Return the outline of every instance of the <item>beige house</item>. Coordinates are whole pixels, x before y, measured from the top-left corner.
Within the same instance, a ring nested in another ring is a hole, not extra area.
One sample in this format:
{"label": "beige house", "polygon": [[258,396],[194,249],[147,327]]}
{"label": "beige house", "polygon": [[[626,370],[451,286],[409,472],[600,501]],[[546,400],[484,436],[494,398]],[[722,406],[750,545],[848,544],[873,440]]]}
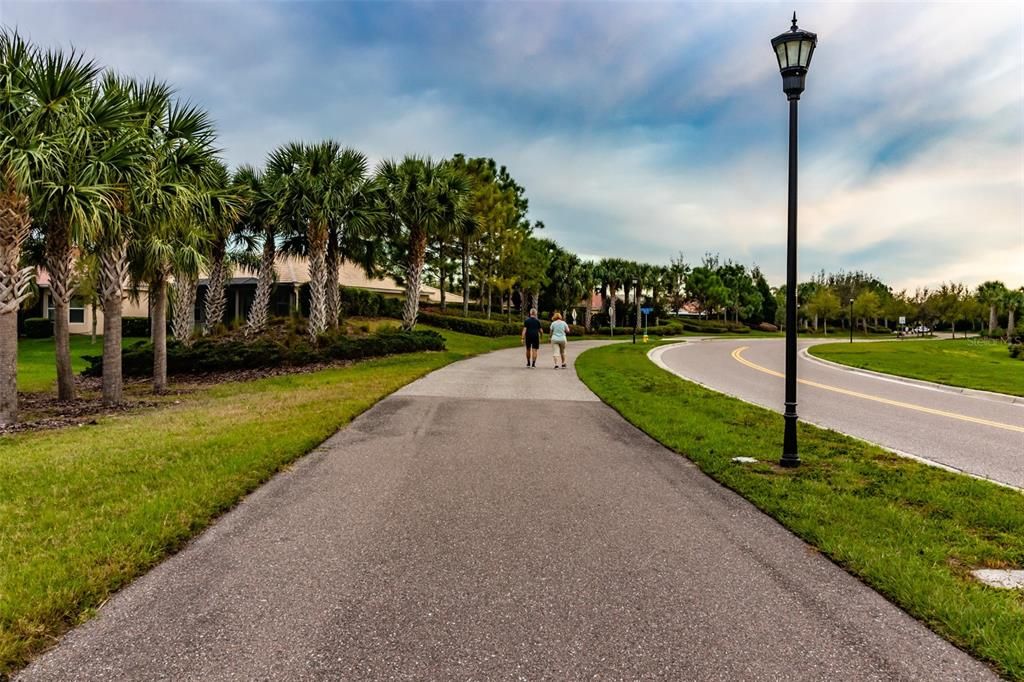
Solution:
{"label": "beige house", "polygon": [[[92,304],[75,295],[71,300],[69,312],[69,330],[71,334],[89,334],[93,331],[94,314],[97,333],[102,333],[103,325],[103,313],[98,301],[94,311]],[[45,268],[37,268],[36,283],[39,293],[33,306],[19,313],[19,322],[28,318],[48,318],[52,320],[54,316],[53,300],[50,291],[49,275]],[[125,300],[123,306],[123,316],[149,318],[148,296],[144,290],[137,299],[130,297]]]}
{"label": "beige house", "polygon": [[[279,255],[275,262],[275,286],[271,299],[271,315],[287,316],[294,310],[302,310],[304,314],[308,313],[308,287],[309,281],[308,262],[305,258]],[[254,297],[258,273],[254,270],[244,267],[237,267],[227,283],[227,299],[226,322],[237,319],[243,319],[247,316]],[[340,268],[338,282],[341,287],[356,288],[391,297],[402,297],[406,291],[391,277],[369,278],[362,269],[352,263],[344,263]],[[440,303],[440,289],[425,285],[421,288],[420,299],[422,303]],[[204,312],[202,304],[207,284],[205,275],[200,278],[197,300],[196,320],[202,321]],[[446,291],[446,300],[453,304],[462,304],[462,296]]]}
{"label": "beige house", "polygon": [[[308,262],[306,258],[279,256],[275,264],[275,287],[271,301],[271,315],[286,316],[298,308],[308,312]],[[258,273],[245,267],[235,269],[227,284],[227,302],[226,321],[246,318],[253,300]],[[386,296],[404,297],[404,288],[391,277],[369,278],[361,268],[346,262],[340,269],[338,281],[340,286],[362,289]],[[99,304],[95,309],[80,297],[73,297],[69,313],[71,334],[88,334],[92,331],[94,313],[97,332],[102,334],[103,314]],[[36,279],[39,295],[34,305],[19,314],[19,321],[29,318],[40,317],[54,318],[48,271],[39,267]],[[129,297],[124,302],[123,313],[125,317],[149,317],[149,302],[147,292],[142,289],[137,298]],[[421,303],[440,303],[440,289],[424,285],[421,289]],[[207,282],[205,277],[199,280],[199,294],[197,298],[197,320],[202,320],[203,308],[202,303]],[[445,292],[446,300],[453,305],[461,305],[463,298],[458,294]]]}

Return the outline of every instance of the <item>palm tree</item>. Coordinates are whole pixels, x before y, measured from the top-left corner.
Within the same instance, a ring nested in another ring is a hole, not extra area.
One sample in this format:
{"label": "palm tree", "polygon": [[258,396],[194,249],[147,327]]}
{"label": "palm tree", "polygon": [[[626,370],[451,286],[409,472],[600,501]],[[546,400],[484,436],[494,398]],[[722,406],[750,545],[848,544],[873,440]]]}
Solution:
{"label": "palm tree", "polygon": [[978,286],[976,296],[979,302],[989,307],[989,336],[994,338],[997,325],[997,318],[998,308],[1002,305],[1003,299],[1007,291],[1006,286],[1000,281],[987,281]]}
{"label": "palm tree", "polygon": [[[104,314],[103,349],[102,399],[105,405],[120,403],[123,391],[122,362],[122,309],[129,273],[129,246],[136,234],[150,219],[154,219],[180,193],[180,189],[166,175],[157,172],[156,156],[167,130],[166,116],[171,96],[170,88],[166,84],[155,81],[138,81],[106,73],[102,87],[127,99],[133,118],[132,124],[121,132],[123,139],[132,141],[137,151],[135,163],[120,170],[119,183],[126,188],[118,210],[106,217],[94,243],[94,249],[99,261],[100,298]],[[183,132],[188,122],[178,120],[177,127]]]}
{"label": "palm tree", "polygon": [[90,72],[93,78],[97,70],[72,52],[66,57],[55,51],[43,57],[41,82],[46,101],[62,103],[53,107],[47,127],[55,132],[60,140],[58,159],[37,185],[38,224],[43,234],[45,262],[50,278],[50,291],[53,302],[58,394],[60,401],[75,398],[69,340],[69,315],[70,301],[76,287],[74,263],[76,256],[102,229],[103,224],[113,219],[122,204],[122,188],[117,184],[139,161],[140,152],[133,126],[136,120],[127,98],[120,89],[101,87],[89,80],[76,91],[69,87],[66,77],[68,70],[77,72],[80,79]]}
{"label": "palm tree", "polygon": [[347,260],[351,260],[370,276],[375,268],[381,251],[379,237],[383,235],[382,230],[385,221],[384,198],[379,183],[366,176],[366,160],[361,153],[345,149],[339,162],[336,181],[339,197],[337,209],[331,221],[327,255],[328,295],[326,300],[328,323],[331,328],[339,327],[341,308],[341,292],[339,283],[340,267]]}
{"label": "palm tree", "polygon": [[628,265],[625,260],[608,258],[602,260],[599,264],[599,270],[601,274],[603,283],[602,289],[607,288],[608,294],[604,303],[607,307],[610,327],[614,330],[616,323],[616,308],[617,292],[623,285],[628,276]]}
{"label": "palm tree", "polygon": [[657,273],[655,266],[644,263],[638,263],[635,268],[634,272],[637,280],[637,285],[635,293],[635,303],[634,328],[640,328],[641,324],[642,291],[649,285],[653,287],[656,281]]}
{"label": "palm tree", "polygon": [[1004,304],[1007,310],[1008,315],[1007,332],[1007,338],[1011,339],[1016,335],[1015,314],[1024,304],[1024,286],[1018,289],[1007,291],[1004,297]]}
{"label": "palm tree", "polygon": [[[240,219],[241,203],[248,200],[244,188],[240,186],[239,178],[231,178],[225,165],[216,160],[209,169],[207,183],[203,188],[202,206],[206,209],[209,238],[209,270],[204,305],[205,317],[203,332],[207,335],[222,322],[226,308],[226,289],[229,272],[228,250],[232,240],[240,237],[244,230],[244,224]],[[191,337],[191,326],[187,333]],[[191,309],[187,316],[192,317]],[[194,285],[192,298],[194,302]]]}
{"label": "palm tree", "polygon": [[408,237],[405,304],[403,310],[403,329],[410,330],[415,327],[418,310],[421,278],[425,257],[427,242],[431,235],[448,233],[464,222],[466,215],[465,204],[470,191],[468,180],[448,163],[408,155],[402,162],[382,161],[377,171],[385,196],[386,206],[394,225],[405,231]]}
{"label": "palm tree", "polygon": [[274,177],[245,164],[237,170],[235,177],[236,183],[244,189],[245,201],[240,219],[243,224],[247,238],[263,245],[257,276],[257,283],[253,301],[247,321],[247,334],[253,334],[263,332],[268,322],[269,308],[274,279],[277,241],[277,218],[274,212]]}
{"label": "palm tree", "polygon": [[14,32],[3,30],[0,34],[0,424],[13,424],[17,417],[17,313],[20,305],[31,293],[34,267],[23,267],[22,250],[29,236],[31,224],[30,193],[32,186],[46,166],[53,163],[54,139],[40,132],[38,111],[41,103],[33,94],[33,73],[36,67],[37,50]]}
{"label": "palm tree", "polygon": [[591,262],[585,262],[581,265],[579,278],[581,286],[582,298],[584,305],[584,324],[587,331],[592,331],[592,301],[593,295],[599,288],[601,283],[596,263]]}
{"label": "palm tree", "polygon": [[[336,298],[338,285],[339,254],[336,243],[328,261],[332,230],[336,235],[346,215],[347,206],[355,189],[363,183],[366,173],[366,160],[364,155],[352,149],[342,147],[335,141],[328,140],[312,145],[291,145],[288,154],[298,161],[288,184],[284,201],[291,208],[293,223],[304,227],[305,247],[308,251],[310,284],[310,316],[308,330],[311,337],[315,337],[327,329],[329,322],[328,297]],[[333,311],[329,314],[337,315],[338,305],[332,302]]]}
{"label": "palm tree", "polygon": [[191,222],[191,228],[181,233],[184,238],[191,241],[190,248],[173,248],[170,254],[171,271],[173,279],[171,286],[171,322],[173,338],[187,348],[193,344],[195,337],[195,308],[197,293],[197,285],[200,272],[206,263],[205,252],[208,248],[207,237],[198,221]]}
{"label": "palm tree", "polygon": [[[146,132],[149,151],[147,166],[138,182],[133,185],[131,207],[134,229],[133,240],[128,244],[132,278],[136,287],[147,286],[149,294],[154,355],[153,387],[156,392],[164,391],[167,383],[166,361],[167,285],[176,263],[193,258],[202,258],[204,236],[198,225],[210,212],[204,203],[216,152],[212,145],[214,135],[207,113],[187,103],[173,101],[165,87],[153,86],[148,106]],[[196,254],[180,254],[179,249],[194,250]]]}

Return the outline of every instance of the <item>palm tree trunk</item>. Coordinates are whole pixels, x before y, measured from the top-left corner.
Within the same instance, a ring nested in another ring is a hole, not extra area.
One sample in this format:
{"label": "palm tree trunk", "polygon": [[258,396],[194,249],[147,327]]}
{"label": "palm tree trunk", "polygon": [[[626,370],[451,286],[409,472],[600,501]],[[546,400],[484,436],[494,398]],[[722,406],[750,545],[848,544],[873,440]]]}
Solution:
{"label": "palm tree trunk", "polygon": [[327,287],[326,276],[327,227],[309,225],[308,239],[310,250],[309,270],[310,280],[310,316],[308,324],[308,330],[310,337],[314,339],[327,329],[326,291]]}
{"label": "palm tree trunk", "polygon": [[104,405],[110,406],[121,402],[123,395],[122,358],[121,352],[122,340],[122,309],[123,299],[121,295],[103,300],[104,319],[103,332],[103,363],[102,386],[102,401]]}
{"label": "palm tree trunk", "polygon": [[151,330],[153,341],[153,390],[158,393],[167,389],[167,295],[166,276],[160,272],[151,282],[149,291],[151,304],[152,317]]}
{"label": "palm tree trunk", "polygon": [[1015,331],[1015,309],[1012,307],[1008,307],[1008,320],[1007,327],[1006,331],[1008,339],[1013,338]]}
{"label": "palm tree trunk", "polygon": [[996,305],[994,304],[990,304],[989,321],[989,336],[994,338],[994,333],[997,326],[997,318]]}
{"label": "palm tree trunk", "polygon": [[329,328],[334,329],[338,328],[340,316],[340,286],[339,282],[340,262],[340,254],[336,230],[330,230],[325,261],[325,295],[326,323]]}
{"label": "palm tree trunk", "polygon": [[616,323],[616,287],[610,287],[609,292],[609,305],[608,309],[609,323],[612,330],[614,330]]}
{"label": "palm tree trunk", "polygon": [[91,314],[91,324],[90,345],[94,345],[96,340],[97,322],[97,303],[94,297],[90,302]]}
{"label": "palm tree trunk", "polygon": [[0,196],[0,425],[14,424],[17,416],[17,313],[21,304],[29,295],[34,268],[21,268],[22,245],[28,237],[31,223],[28,196],[19,193],[4,191]]}
{"label": "palm tree trunk", "polygon": [[[209,334],[223,323],[226,306],[226,249],[224,244],[217,244],[212,254],[210,270],[204,302],[205,318],[203,329],[203,334]],[[178,337],[178,332],[176,327],[174,336]]]}
{"label": "palm tree trunk", "polygon": [[469,283],[468,279],[469,261],[469,256],[468,241],[463,245],[462,258],[462,284],[463,306],[463,316],[468,318],[469,295]]}
{"label": "palm tree trunk", "polygon": [[100,289],[101,301],[104,314],[102,388],[102,401],[107,406],[119,403],[122,399],[123,391],[121,343],[122,337],[122,308],[124,296],[124,287],[127,274],[127,244],[123,241],[102,250],[100,256]]}
{"label": "palm tree trunk", "polygon": [[444,240],[442,239],[439,245],[439,252],[440,288],[440,303],[442,311],[446,310],[447,306],[445,284],[446,286],[446,276],[447,274],[444,253]]}
{"label": "palm tree trunk", "polygon": [[263,250],[253,303],[249,313],[248,326],[248,332],[252,334],[259,333],[265,330],[268,321],[269,307],[275,271],[276,244],[274,232],[269,229],[264,240]]}
{"label": "palm tree trunk", "polygon": [[69,401],[75,399],[75,393],[70,354],[69,331],[69,313],[70,301],[73,290],[72,276],[73,264],[69,230],[67,225],[60,221],[56,221],[50,225],[45,238],[45,259],[50,278],[50,293],[54,303],[55,317],[54,321],[55,355],[57,376],[58,400]]}
{"label": "palm tree trunk", "polygon": [[6,425],[15,424],[17,417],[18,400],[17,393],[17,359],[18,349],[17,308],[9,312],[5,309],[0,309],[0,425]]}
{"label": "palm tree trunk", "polygon": [[173,286],[174,295],[172,301],[172,329],[175,340],[189,348],[192,344],[194,339],[195,323],[195,304],[197,293],[197,276],[177,272]]}
{"label": "palm tree trunk", "polygon": [[406,296],[403,311],[403,321],[402,328],[407,331],[414,329],[417,320],[421,277],[423,268],[427,242],[427,236],[424,230],[413,227],[410,231],[410,251],[406,281]]}

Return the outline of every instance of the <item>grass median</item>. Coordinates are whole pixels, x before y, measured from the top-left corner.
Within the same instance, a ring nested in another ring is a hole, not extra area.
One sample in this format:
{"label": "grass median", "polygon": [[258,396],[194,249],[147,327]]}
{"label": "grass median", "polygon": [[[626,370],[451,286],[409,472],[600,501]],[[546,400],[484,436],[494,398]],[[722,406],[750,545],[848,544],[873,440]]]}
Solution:
{"label": "grass median", "polygon": [[144,412],[101,419],[97,425],[0,437],[0,679],[24,665],[32,655],[53,644],[62,632],[88,618],[109,595],[177,549],[260,484],[310,450],[386,395],[424,374],[467,356],[519,344],[519,337],[485,338],[444,331],[448,351],[394,356],[331,369],[246,382],[227,383],[184,396],[176,403]]}
{"label": "grass median", "polygon": [[[786,470],[776,465],[782,446],[783,420],[782,415],[700,387],[656,367],[644,354],[650,348],[628,344],[589,349],[575,362],[580,377],[601,399],[655,439],[696,463],[704,472],[746,498],[837,563],[952,642],[991,664],[1010,679],[1024,680],[1024,593],[979,585],[968,573],[974,568],[1024,568],[1024,495],[1016,491],[901,458],[883,449],[837,433],[801,423],[799,430],[802,467]],[[752,466],[731,463],[735,456],[750,456],[762,461]]]}
{"label": "grass median", "polygon": [[1024,362],[1010,357],[1005,343],[986,339],[967,339],[924,341],[905,340],[860,344],[839,343],[811,346],[809,352],[816,357],[858,368],[955,386],[996,392],[1024,397]]}

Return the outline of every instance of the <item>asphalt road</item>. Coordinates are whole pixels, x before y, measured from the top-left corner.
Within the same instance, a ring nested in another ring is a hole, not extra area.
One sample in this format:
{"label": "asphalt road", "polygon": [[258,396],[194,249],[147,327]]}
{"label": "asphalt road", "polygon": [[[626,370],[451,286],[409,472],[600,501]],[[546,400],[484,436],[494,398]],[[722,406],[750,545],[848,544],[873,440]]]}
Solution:
{"label": "asphalt road", "polygon": [[[22,680],[294,680],[433,679],[910,680],[995,679],[991,672],[845,573],[747,503],[635,429],[588,391],[571,371],[551,370],[543,353],[538,369],[524,368],[519,350],[507,350],[472,359],[438,371],[384,400],[291,469],[268,483],[181,552],[113,597],[92,621],[77,629],[23,673]],[[573,357],[584,346],[571,343]]]}
{"label": "asphalt road", "polygon": [[[975,475],[1024,488],[1024,402],[1013,403],[975,392],[961,392],[898,380],[826,364],[801,352],[798,356],[798,414],[800,418],[905,453]],[[660,361],[672,371],[711,388],[783,413],[784,409],[784,339],[711,339],[692,341],[660,351]],[[801,351],[815,341],[799,341]]]}

